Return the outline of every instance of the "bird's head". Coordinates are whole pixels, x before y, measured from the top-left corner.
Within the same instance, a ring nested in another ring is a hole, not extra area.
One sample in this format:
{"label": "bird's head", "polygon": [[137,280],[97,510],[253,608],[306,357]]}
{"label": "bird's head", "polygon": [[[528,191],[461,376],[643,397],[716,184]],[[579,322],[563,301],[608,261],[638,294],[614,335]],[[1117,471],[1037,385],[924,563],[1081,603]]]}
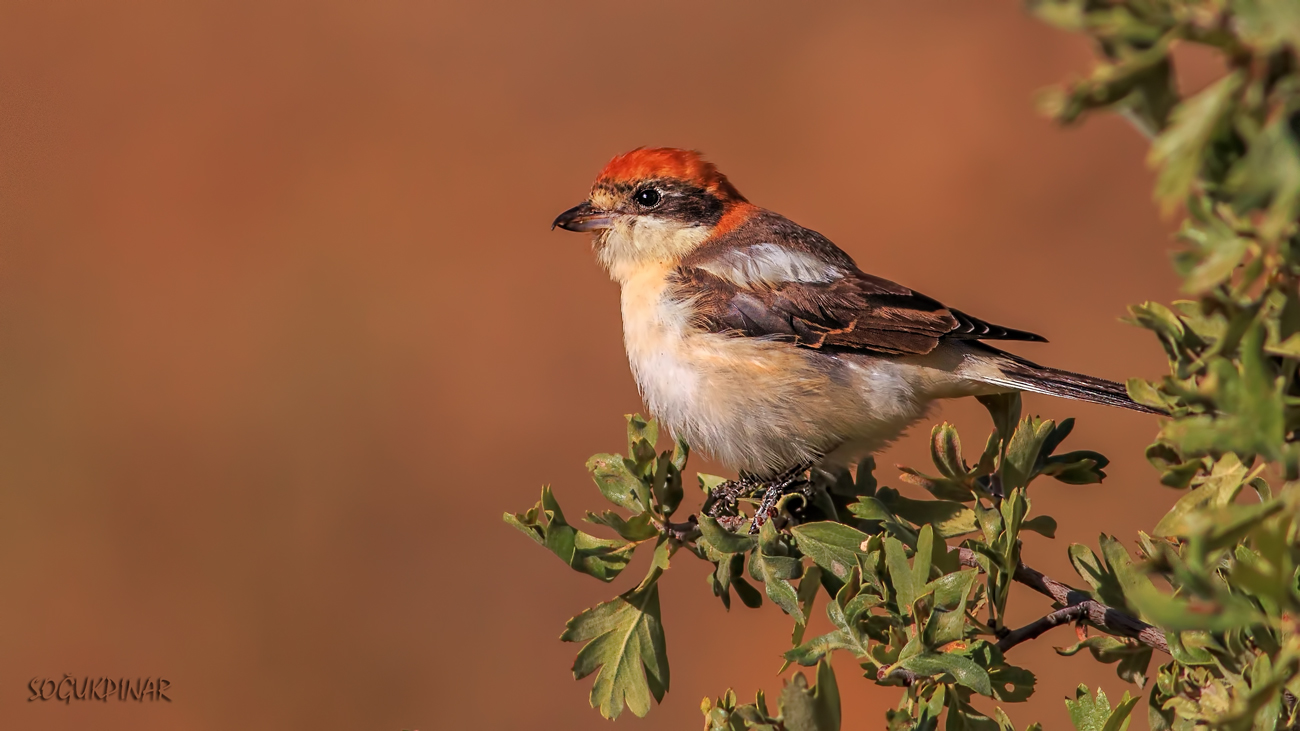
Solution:
{"label": "bird's head", "polygon": [[597,179],[587,200],[559,215],[551,226],[578,232],[594,232],[597,257],[615,279],[623,281],[638,268],[654,264],[672,264],[707,240],[726,224],[723,218],[732,218],[752,207],[730,182],[697,152],[671,148],[641,148],[616,157],[607,164]]}

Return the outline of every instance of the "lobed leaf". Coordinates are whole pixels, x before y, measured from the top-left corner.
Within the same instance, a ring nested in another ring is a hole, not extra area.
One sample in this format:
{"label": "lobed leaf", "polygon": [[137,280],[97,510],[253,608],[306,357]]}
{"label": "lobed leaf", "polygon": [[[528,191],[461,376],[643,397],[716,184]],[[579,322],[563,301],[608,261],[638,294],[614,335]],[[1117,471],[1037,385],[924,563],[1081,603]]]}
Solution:
{"label": "lobed leaf", "polygon": [[1081,684],[1076,690],[1075,698],[1065,702],[1075,728],[1079,731],[1125,731],[1129,724],[1132,711],[1139,699],[1132,696],[1126,691],[1119,705],[1112,709],[1109,700],[1103,690],[1098,688],[1095,696],[1089,696],[1087,687]]}
{"label": "lobed leaf", "polygon": [[598,708],[605,718],[616,719],[625,706],[637,716],[643,716],[649,711],[651,698],[660,703],[669,686],[669,669],[661,617],[657,581],[667,567],[672,548],[665,539],[657,547],[650,571],[640,585],[569,620],[561,641],[586,643],[575,659],[573,671],[576,680],[597,672],[590,696],[591,705]]}
{"label": "lobed leaf", "polygon": [[503,520],[551,551],[573,569],[609,583],[618,576],[630,561],[638,543],[599,538],[574,528],[567,523],[560,507],[548,486],[542,488],[541,499],[537,505],[525,513],[516,514],[504,513]]}
{"label": "lobed leaf", "polygon": [[644,484],[630,469],[627,462],[621,455],[611,454],[596,454],[587,461],[587,468],[603,496],[612,503],[634,513],[649,511],[649,494]]}

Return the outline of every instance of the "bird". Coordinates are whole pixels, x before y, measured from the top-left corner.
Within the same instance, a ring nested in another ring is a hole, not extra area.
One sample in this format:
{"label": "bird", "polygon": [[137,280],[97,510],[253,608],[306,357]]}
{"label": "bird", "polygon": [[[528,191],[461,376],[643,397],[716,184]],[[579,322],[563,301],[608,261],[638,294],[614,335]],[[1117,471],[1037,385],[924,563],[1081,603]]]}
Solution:
{"label": "bird", "polygon": [[595,257],[620,288],[624,344],[634,378],[649,410],[674,435],[740,473],[769,481],[812,466],[846,467],[896,440],[940,399],[1031,392],[1155,413],[1154,409],[1134,402],[1120,383],[1040,365],[990,345],[990,341],[1047,342],[1041,335],[989,323],[892,281],[862,271],[846,252],[821,234],[749,202],[717,167],[695,151],[673,148],[639,148],[613,158],[600,172],[586,200],[555,217],[551,228],[592,233]]}

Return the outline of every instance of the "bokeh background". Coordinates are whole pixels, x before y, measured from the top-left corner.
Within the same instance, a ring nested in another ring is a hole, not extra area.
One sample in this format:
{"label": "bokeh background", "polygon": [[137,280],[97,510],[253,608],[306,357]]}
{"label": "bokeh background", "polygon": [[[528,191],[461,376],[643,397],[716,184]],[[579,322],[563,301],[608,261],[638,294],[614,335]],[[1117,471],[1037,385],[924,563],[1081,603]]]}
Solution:
{"label": "bokeh background", "polygon": [[[0,10],[0,726],[9,729],[276,729],[607,728],[568,671],[577,647],[557,641],[566,618],[636,582],[645,557],[611,588],[571,571],[501,522],[501,512],[527,509],[550,482],[571,516],[599,504],[582,464],[589,454],[623,448],[623,414],[642,408],[622,352],[616,288],[595,265],[584,237],[547,229],[554,215],[580,200],[607,158],[641,144],[702,148],[751,199],[831,236],[869,269],[996,322],[1047,334],[1052,343],[1016,349],[1046,363],[1119,379],[1161,374],[1164,361],[1152,337],[1118,322],[1127,304],[1177,295],[1166,257],[1172,227],[1151,205],[1145,141],[1116,118],[1060,131],[1034,114],[1033,92],[1092,63],[1087,45],[1031,20],[1015,2],[632,3],[240,0],[112,3],[4,0]],[[643,721],[625,715],[619,729],[697,728],[699,699],[735,686],[747,700],[758,687],[775,693],[789,621],[773,607],[726,612],[705,586],[706,567],[683,553],[663,583],[672,678],[670,696]],[[1029,539],[1034,565],[1071,581],[1065,547],[1110,532],[1129,542],[1175,499],[1141,457],[1157,426],[1152,417],[1029,396],[1029,410],[1080,420],[1071,444],[1113,456],[1104,486],[1040,485],[1034,505],[1062,522],[1056,541]],[[1052,654],[1074,636],[1062,628],[1010,656],[1039,673],[1039,694],[1011,710],[1017,723],[1067,724],[1062,698],[1080,681],[1123,692],[1112,668]],[[168,677],[173,703],[27,703],[28,679],[63,675]],[[898,691],[877,689],[844,660],[837,664],[849,727],[878,728]],[[926,426],[881,457],[881,481],[898,486],[894,463],[924,464]],[[939,412],[981,445],[989,425],[976,403],[952,403]],[[1024,622],[1047,610],[1047,601],[1027,593],[1015,603]],[[1185,83],[1211,72],[1188,60]]]}

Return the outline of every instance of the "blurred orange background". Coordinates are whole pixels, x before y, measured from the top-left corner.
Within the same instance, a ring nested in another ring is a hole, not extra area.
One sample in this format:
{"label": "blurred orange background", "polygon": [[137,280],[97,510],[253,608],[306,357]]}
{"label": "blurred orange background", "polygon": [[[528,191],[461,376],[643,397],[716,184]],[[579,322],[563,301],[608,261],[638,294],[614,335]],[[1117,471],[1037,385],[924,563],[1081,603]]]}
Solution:
{"label": "blurred orange background", "polygon": [[[1037,361],[1113,378],[1160,375],[1165,363],[1153,337],[1117,321],[1129,303],[1176,296],[1167,256],[1171,226],[1151,205],[1146,142],[1116,117],[1061,131],[1034,114],[1034,91],[1091,65],[1088,44],[1029,19],[1016,3],[516,3],[232,1],[92,3],[8,0],[0,6],[0,724],[9,729],[273,729],[608,728],[568,672],[577,647],[557,641],[566,618],[636,582],[645,556],[611,587],[571,571],[501,521],[501,512],[527,509],[549,482],[572,518],[601,502],[582,465],[589,454],[624,448],[623,414],[642,409],[623,355],[616,288],[595,265],[585,237],[547,229],[554,215],[580,201],[607,158],[641,144],[702,148],[750,199],[829,235],[868,269],[996,322],[1045,334],[1052,344],[1016,348]],[[624,715],[618,729],[697,728],[700,699],[735,687],[747,701],[760,686],[773,694],[790,623],[774,606],[726,611],[705,586],[706,566],[683,552],[662,584],[673,688],[645,720]],[[1065,547],[1111,532],[1129,544],[1176,499],[1141,456],[1158,425],[1148,416],[1030,396],[1028,410],[1080,421],[1067,447],[1098,449],[1114,459],[1104,486],[1039,485],[1033,505],[1062,522],[1056,541],[1028,539],[1034,566],[1076,584]],[[1112,667],[1052,653],[1074,637],[1062,628],[1008,655],[1040,675],[1034,701],[1008,709],[1018,725],[1068,726],[1062,698],[1080,681],[1123,693]],[[172,703],[27,702],[29,678],[64,675],[167,677]],[[837,664],[848,727],[878,728],[900,692],[875,687],[844,657]],[[880,458],[882,483],[898,486],[896,463],[926,465],[926,424]],[[951,403],[933,418],[955,420],[971,444],[983,444],[988,421],[975,403]],[[1047,601],[1025,591],[1013,603],[1022,622],[1048,611]]]}

